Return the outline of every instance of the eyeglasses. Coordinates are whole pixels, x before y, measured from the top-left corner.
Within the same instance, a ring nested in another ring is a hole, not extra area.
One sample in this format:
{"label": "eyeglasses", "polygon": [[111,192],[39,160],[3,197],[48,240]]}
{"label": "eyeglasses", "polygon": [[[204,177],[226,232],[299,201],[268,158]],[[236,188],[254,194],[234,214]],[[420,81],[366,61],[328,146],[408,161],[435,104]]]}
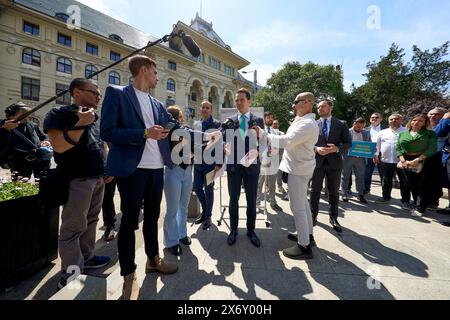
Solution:
{"label": "eyeglasses", "polygon": [[371,119],[379,119],[381,118],[377,116],[375,117],[371,117]]}
{"label": "eyeglasses", "polygon": [[306,99],[299,99],[294,101],[294,105],[296,105],[300,103],[300,102],[304,102],[308,100]]}
{"label": "eyeglasses", "polygon": [[78,89],[85,92],[89,92],[95,96],[95,97],[99,97],[102,98],[102,95],[98,92],[93,90],[85,89]]}

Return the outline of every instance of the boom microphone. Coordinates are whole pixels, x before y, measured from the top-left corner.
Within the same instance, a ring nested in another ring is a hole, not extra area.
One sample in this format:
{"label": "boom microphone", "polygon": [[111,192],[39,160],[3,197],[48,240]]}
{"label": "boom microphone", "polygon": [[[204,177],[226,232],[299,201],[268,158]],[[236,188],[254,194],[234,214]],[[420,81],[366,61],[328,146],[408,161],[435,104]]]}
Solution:
{"label": "boom microphone", "polygon": [[185,46],[189,52],[193,57],[197,58],[200,56],[201,52],[201,50],[197,44],[193,39],[191,36],[187,35],[183,32],[182,35],[182,41]]}
{"label": "boom microphone", "polygon": [[196,58],[200,56],[201,52],[201,50],[197,44],[193,39],[192,37],[186,34],[183,30],[179,30],[175,25],[174,29],[171,35],[173,37],[180,37],[184,45],[192,56]]}

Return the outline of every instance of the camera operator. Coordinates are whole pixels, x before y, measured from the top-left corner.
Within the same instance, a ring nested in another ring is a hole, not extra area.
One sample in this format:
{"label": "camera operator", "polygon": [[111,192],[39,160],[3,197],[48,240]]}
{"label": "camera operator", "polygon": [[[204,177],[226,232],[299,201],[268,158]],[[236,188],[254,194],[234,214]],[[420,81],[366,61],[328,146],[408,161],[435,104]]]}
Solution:
{"label": "camera operator", "polygon": [[20,102],[9,106],[5,109],[6,121],[0,121],[0,143],[7,151],[7,159],[0,161],[6,163],[13,173],[16,173],[14,178],[17,179],[18,177],[29,178],[34,174],[34,178],[39,178],[42,172],[50,168],[50,162],[52,154],[47,137],[41,130],[38,125],[30,121],[33,116],[29,116],[19,122],[15,122],[15,119],[30,111],[32,107]]}
{"label": "camera operator", "polygon": [[67,285],[67,281],[71,275],[68,271],[78,266],[81,273],[85,270],[102,268],[110,263],[109,257],[100,257],[94,255],[96,235],[96,228],[102,206],[105,184],[112,178],[104,178],[104,169],[103,146],[99,136],[99,130],[96,122],[97,116],[95,112],[101,97],[98,87],[92,81],[80,78],[72,81],[70,89],[74,104],[51,110],[47,115],[43,128],[47,132],[55,153],[55,160],[60,171],[69,181],[69,196],[62,213],[59,240],[59,252],[62,263],[62,275],[58,287],[60,289]]}

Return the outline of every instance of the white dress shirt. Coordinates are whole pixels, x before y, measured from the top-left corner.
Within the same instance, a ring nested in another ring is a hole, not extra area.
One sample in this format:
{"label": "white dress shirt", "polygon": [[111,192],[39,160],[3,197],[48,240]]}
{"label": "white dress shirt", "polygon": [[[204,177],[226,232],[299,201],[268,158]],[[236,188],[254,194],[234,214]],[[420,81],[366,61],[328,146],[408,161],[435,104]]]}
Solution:
{"label": "white dress shirt", "polygon": [[[160,169],[164,168],[164,161],[157,141],[153,139],[147,139],[143,155],[140,163],[137,168],[144,169]],[[140,105],[145,124],[147,128],[152,128],[155,124],[154,116],[153,111],[153,107],[148,93],[139,90],[134,88],[136,95]]]}
{"label": "white dress shirt", "polygon": [[380,125],[376,127],[370,126],[370,131],[371,139],[373,143],[377,143],[378,134],[381,132],[381,123]]}
{"label": "white dress shirt", "polygon": [[394,131],[390,128],[382,130],[378,133],[377,144],[377,154],[381,153],[381,159],[380,159],[383,163],[396,164],[400,161],[397,156],[397,144],[400,133],[406,131],[406,128],[400,127],[398,130]]}

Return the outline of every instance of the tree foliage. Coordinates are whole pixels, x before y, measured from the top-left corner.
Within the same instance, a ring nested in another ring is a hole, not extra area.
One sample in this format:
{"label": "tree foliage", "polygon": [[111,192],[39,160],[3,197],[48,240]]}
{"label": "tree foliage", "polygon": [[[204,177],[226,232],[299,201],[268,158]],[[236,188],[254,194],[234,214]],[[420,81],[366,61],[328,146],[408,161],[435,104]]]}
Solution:
{"label": "tree foliage", "polygon": [[281,128],[285,130],[288,126],[292,116],[290,113],[293,102],[298,94],[304,92],[312,92],[317,99],[322,99],[327,98],[335,101],[335,109],[339,113],[344,96],[342,73],[340,69],[332,65],[322,66],[311,62],[302,65],[298,62],[289,62],[283,66],[283,68],[272,76],[268,81],[266,87],[259,91],[255,98],[254,103],[257,106],[264,107],[266,111],[272,111],[280,122]]}
{"label": "tree foliage", "polygon": [[448,58],[450,42],[446,42],[439,47],[424,51],[415,45],[412,49],[412,57],[410,61],[405,60],[405,50],[393,43],[385,56],[381,56],[378,61],[372,61],[367,64],[366,82],[360,87],[352,86],[350,92],[345,92],[343,88],[343,74],[340,68],[332,65],[321,66],[312,62],[303,65],[298,62],[292,62],[285,64],[281,70],[271,76],[267,84],[255,97],[255,104],[275,113],[284,130],[292,118],[290,114],[292,103],[297,95],[302,92],[312,92],[318,99],[329,98],[335,101],[334,116],[349,122],[358,117],[368,118],[373,112],[380,112],[385,116],[399,112],[406,114],[420,110],[426,111],[438,106],[449,108],[450,62]]}

